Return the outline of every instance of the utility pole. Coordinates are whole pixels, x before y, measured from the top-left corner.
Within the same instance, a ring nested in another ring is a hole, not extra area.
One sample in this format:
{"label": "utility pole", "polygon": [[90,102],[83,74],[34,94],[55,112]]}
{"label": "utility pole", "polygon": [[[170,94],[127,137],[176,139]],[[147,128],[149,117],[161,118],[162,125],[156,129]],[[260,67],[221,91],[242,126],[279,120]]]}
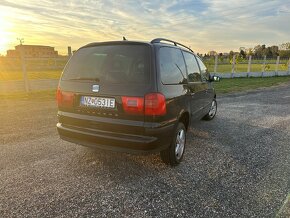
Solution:
{"label": "utility pole", "polygon": [[20,54],[22,66],[23,80],[24,80],[25,90],[27,92],[29,92],[29,85],[27,73],[26,69],[25,56],[25,50],[23,45],[24,41],[24,39],[22,38],[17,38],[17,39],[19,42],[20,50]]}

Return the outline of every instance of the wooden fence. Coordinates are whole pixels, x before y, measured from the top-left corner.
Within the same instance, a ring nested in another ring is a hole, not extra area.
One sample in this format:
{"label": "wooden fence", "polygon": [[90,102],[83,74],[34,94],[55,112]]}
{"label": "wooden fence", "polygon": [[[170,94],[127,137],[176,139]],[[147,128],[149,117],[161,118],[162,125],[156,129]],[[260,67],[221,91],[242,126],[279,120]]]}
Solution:
{"label": "wooden fence", "polygon": [[22,70],[23,68],[22,64],[26,64],[25,65],[26,70],[52,70],[63,69],[69,58],[70,57],[64,56],[60,56],[62,57],[48,58],[22,58],[24,59],[18,58],[0,57],[0,70],[4,71],[7,70],[11,71],[16,70]]}

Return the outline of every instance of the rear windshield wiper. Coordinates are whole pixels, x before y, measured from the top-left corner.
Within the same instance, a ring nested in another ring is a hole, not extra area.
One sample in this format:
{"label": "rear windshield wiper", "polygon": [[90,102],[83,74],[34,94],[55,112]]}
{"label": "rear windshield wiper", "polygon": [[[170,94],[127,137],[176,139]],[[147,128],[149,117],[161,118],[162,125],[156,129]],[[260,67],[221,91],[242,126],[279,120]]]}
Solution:
{"label": "rear windshield wiper", "polygon": [[79,77],[75,78],[67,79],[68,80],[75,80],[75,81],[79,80],[94,81],[98,82],[101,80],[99,78],[85,77]]}

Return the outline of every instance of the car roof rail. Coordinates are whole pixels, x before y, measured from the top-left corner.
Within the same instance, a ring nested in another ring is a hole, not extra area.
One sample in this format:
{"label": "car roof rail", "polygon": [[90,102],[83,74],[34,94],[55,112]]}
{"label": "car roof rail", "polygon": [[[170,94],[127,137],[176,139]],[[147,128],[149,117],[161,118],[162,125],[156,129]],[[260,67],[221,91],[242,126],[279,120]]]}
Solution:
{"label": "car roof rail", "polygon": [[192,52],[193,52],[192,49],[191,49],[188,47],[180,43],[176,42],[175,41],[163,38],[157,38],[155,39],[154,39],[150,42],[153,43],[160,43],[162,41],[170,42],[174,44],[176,47],[178,45],[183,47],[187,49]]}

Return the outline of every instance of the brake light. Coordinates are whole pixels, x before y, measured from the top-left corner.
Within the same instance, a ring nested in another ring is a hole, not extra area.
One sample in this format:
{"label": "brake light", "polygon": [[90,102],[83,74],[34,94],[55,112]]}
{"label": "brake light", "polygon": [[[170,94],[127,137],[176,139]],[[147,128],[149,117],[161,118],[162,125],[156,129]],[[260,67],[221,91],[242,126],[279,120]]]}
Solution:
{"label": "brake light", "polygon": [[145,95],[145,115],[162,115],[166,114],[166,103],[165,96],[160,93],[152,93]]}
{"label": "brake light", "polygon": [[140,97],[129,97],[123,96],[122,99],[122,103],[124,111],[129,114],[133,114],[140,115],[144,114],[144,98]]}
{"label": "brake light", "polygon": [[148,116],[162,115],[166,114],[166,105],[165,96],[160,93],[152,93],[145,95],[145,98],[141,97],[131,97],[123,96],[122,99],[122,103],[124,111],[129,114],[142,115],[150,115]]}
{"label": "brake light", "polygon": [[74,93],[70,92],[65,92],[60,90],[62,89],[58,88],[57,91],[56,97],[57,99],[57,103],[59,107],[72,107],[74,102]]}

